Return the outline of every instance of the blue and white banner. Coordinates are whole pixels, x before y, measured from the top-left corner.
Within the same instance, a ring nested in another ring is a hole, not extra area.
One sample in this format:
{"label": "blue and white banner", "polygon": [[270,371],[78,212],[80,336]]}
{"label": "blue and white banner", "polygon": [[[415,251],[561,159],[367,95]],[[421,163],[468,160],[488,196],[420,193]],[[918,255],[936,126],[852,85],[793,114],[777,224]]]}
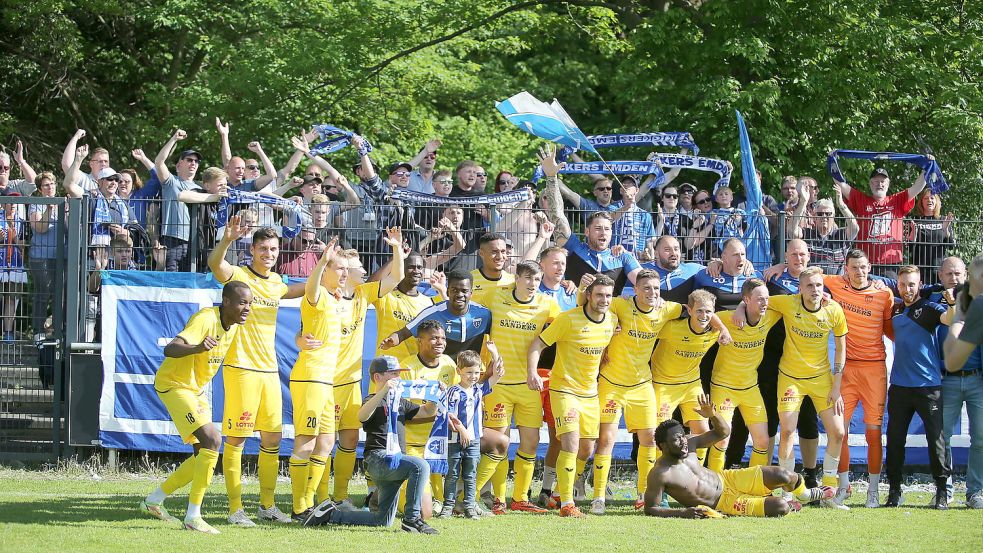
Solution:
{"label": "blue and white banner", "polygon": [[[191,447],[183,443],[153,387],[154,376],[163,359],[163,348],[184,326],[191,315],[200,309],[220,304],[221,286],[208,274],[131,271],[103,271],[102,276],[102,357],[104,378],[99,409],[101,446],[109,448],[177,452],[191,452]],[[281,301],[277,322],[276,347],[283,399],[283,441],[279,453],[285,456],[291,454],[294,434],[288,384],[289,374],[298,353],[294,338],[300,324],[299,299]],[[927,464],[926,440],[921,422],[916,416],[909,430],[907,464]],[[365,343],[363,351],[363,395],[368,392],[368,365],[373,357],[377,338],[375,312],[370,307],[365,322]],[[862,413],[859,407],[851,425],[851,459],[858,464],[866,461]],[[964,411],[952,441],[955,465],[965,465],[969,443],[967,415]],[[222,370],[204,392],[211,402],[213,421],[220,424],[224,402]],[[616,458],[626,459],[631,453],[632,437],[620,422],[614,452]],[[541,431],[539,454],[544,455],[549,440],[545,427]],[[258,454],[258,437],[246,441],[246,453]],[[512,453],[515,449],[519,434],[514,432]]]}
{"label": "blue and white banner", "polygon": [[643,146],[671,146],[688,148],[694,156],[699,154],[699,149],[690,133],[686,132],[644,132],[640,133],[618,134],[592,135],[587,137],[589,143],[596,148]]}

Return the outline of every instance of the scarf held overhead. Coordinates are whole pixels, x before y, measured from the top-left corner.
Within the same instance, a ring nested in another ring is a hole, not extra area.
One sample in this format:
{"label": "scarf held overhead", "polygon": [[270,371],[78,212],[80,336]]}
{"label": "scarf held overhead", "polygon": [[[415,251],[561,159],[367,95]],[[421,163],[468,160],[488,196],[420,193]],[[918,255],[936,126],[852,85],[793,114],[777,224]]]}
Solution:
{"label": "scarf held overhead", "polygon": [[[334,152],[350,145],[355,134],[327,124],[320,124],[313,127],[322,141],[313,147],[309,153],[313,156],[318,156]],[[366,155],[374,150],[371,145],[363,136],[363,145],[358,152],[359,156]]]}
{"label": "scarf held overhead", "polygon": [[395,189],[390,195],[391,199],[413,204],[471,205],[496,205],[522,202],[531,199],[531,192],[525,187],[515,190],[493,194],[470,196],[447,197],[424,193],[402,188]]}
{"label": "scarf held overhead", "polygon": [[848,182],[844,177],[837,162],[839,157],[876,161],[900,161],[914,165],[922,169],[926,174],[926,184],[933,194],[939,194],[947,191],[950,187],[945,178],[937,161],[925,155],[890,152],[878,152],[851,150],[834,150],[828,155],[827,168],[830,175],[838,182]]}
{"label": "scarf held overhead", "polygon": [[280,197],[252,192],[246,192],[233,189],[228,190],[229,195],[220,200],[216,214],[216,229],[226,226],[229,214],[229,205],[238,204],[244,204],[263,203],[277,207],[287,213],[293,214],[296,222],[293,226],[283,226],[282,231],[283,237],[292,238],[296,236],[304,225],[310,226],[312,220],[308,209],[292,201]]}
{"label": "scarf held overhead", "polygon": [[401,399],[411,400],[415,399],[436,403],[437,411],[424,451],[424,460],[428,463],[431,473],[445,474],[447,469],[448,412],[446,391],[442,390],[438,381],[424,380],[399,380],[397,386],[389,391],[386,396],[387,428],[386,455],[392,470],[398,467],[403,454],[400,445],[398,433],[398,419]]}

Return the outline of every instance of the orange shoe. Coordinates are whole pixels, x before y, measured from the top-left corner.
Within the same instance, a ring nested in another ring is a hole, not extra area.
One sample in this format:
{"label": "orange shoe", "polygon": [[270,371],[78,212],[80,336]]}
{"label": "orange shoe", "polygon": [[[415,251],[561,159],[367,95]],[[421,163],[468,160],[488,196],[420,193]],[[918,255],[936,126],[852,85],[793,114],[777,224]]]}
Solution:
{"label": "orange shoe", "polygon": [[635,500],[634,506],[635,510],[640,510],[644,508],[645,503],[643,498],[640,498]]}
{"label": "orange shoe", "polygon": [[556,510],[560,508],[561,504],[560,496],[558,494],[554,494],[549,497],[546,503],[546,508],[552,510]]}
{"label": "orange shoe", "polygon": [[580,518],[584,518],[587,516],[574,504],[568,504],[560,507],[559,516],[564,517]]}
{"label": "orange shoe", "polygon": [[493,503],[491,511],[495,515],[502,515],[506,514],[506,505],[504,502],[500,501],[496,498]]}
{"label": "orange shoe", "polygon": [[539,514],[548,513],[547,509],[542,508],[528,501],[518,501],[513,499],[509,506],[509,510]]}

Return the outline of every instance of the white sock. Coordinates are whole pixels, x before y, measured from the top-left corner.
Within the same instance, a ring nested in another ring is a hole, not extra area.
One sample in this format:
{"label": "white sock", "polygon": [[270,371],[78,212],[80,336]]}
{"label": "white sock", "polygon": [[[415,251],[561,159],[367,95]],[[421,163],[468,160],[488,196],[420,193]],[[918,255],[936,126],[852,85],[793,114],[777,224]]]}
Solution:
{"label": "white sock", "polygon": [[555,467],[544,466],[544,472],[542,486],[543,489],[551,490],[552,491],[556,482],[556,471]]}
{"label": "white sock", "polygon": [[189,521],[195,518],[201,518],[201,505],[192,504],[189,500],[185,521]]}
{"label": "white sock", "polygon": [[835,477],[837,474],[839,459],[835,454],[830,452],[828,447],[824,455],[822,467],[823,476]]}
{"label": "white sock", "polygon": [[877,492],[879,484],[880,474],[870,474],[869,477],[869,491]]}
{"label": "white sock", "polygon": [[848,488],[850,484],[849,471],[846,471],[838,473],[838,487],[844,489]]}
{"label": "white sock", "polygon": [[778,465],[782,468],[794,473],[795,464],[795,460],[794,455],[786,459],[778,458]]}
{"label": "white sock", "polygon": [[167,498],[167,494],[163,491],[161,487],[158,487],[155,491],[148,495],[146,499],[146,503],[158,505],[162,503]]}

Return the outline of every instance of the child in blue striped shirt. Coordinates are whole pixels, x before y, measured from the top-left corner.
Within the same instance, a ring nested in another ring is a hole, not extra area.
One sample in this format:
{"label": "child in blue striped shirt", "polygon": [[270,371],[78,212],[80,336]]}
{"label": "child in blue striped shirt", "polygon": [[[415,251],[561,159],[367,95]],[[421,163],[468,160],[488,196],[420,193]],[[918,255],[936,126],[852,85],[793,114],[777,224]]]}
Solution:
{"label": "child in blue striped shirt", "polygon": [[448,443],[448,470],[444,484],[445,495],[443,505],[438,517],[450,517],[453,513],[456,499],[458,479],[463,477],[464,485],[464,514],[467,519],[480,519],[475,503],[476,491],[476,475],[480,454],[479,446],[482,426],[482,398],[491,392],[492,387],[504,373],[504,367],[500,357],[488,367],[486,379],[482,382],[483,368],[479,354],[471,350],[465,350],[459,354],[456,361],[460,382],[447,391],[450,432]]}

